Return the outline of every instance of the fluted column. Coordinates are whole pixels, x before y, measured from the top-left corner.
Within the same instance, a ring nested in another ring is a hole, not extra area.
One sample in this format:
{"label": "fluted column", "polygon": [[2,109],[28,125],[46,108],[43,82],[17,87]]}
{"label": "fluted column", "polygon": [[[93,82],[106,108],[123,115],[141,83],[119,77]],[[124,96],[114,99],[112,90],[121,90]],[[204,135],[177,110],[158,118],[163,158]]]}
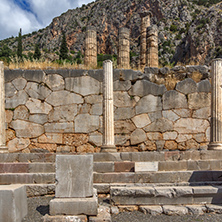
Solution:
{"label": "fluted column", "polygon": [[212,83],[211,96],[211,130],[210,143],[208,147],[208,149],[213,150],[222,150],[222,59],[214,59],[211,64],[211,79]]}
{"label": "fluted column", "polygon": [[103,84],[103,146],[102,144],[101,152],[116,152],[116,148],[114,142],[114,117],[113,98],[113,66],[112,61],[108,60],[107,60],[103,62],[103,77],[104,75]]}
{"label": "fluted column", "polygon": [[4,66],[3,62],[0,61],[0,153],[4,153],[8,152],[8,150],[6,146],[6,140],[5,123],[5,89],[4,72]]}
{"label": "fluted column", "polygon": [[86,67],[92,67],[90,68],[97,67],[97,33],[95,28],[93,27],[87,27],[86,30],[85,44],[85,48],[84,63]]}
{"label": "fluted column", "polygon": [[147,28],[147,32],[146,36],[147,40],[146,39],[147,44],[146,61],[146,66],[151,67],[157,67],[157,69],[159,64],[158,59],[158,30],[156,26],[150,26]]}
{"label": "fluted column", "polygon": [[147,11],[140,13],[141,21],[141,28],[140,45],[140,67],[142,70],[145,66],[146,62],[146,31],[148,26],[149,28],[150,24],[150,20],[152,13],[150,11]]}
{"label": "fluted column", "polygon": [[130,69],[130,31],[129,29],[124,27],[119,29],[119,43],[118,60],[118,68]]}

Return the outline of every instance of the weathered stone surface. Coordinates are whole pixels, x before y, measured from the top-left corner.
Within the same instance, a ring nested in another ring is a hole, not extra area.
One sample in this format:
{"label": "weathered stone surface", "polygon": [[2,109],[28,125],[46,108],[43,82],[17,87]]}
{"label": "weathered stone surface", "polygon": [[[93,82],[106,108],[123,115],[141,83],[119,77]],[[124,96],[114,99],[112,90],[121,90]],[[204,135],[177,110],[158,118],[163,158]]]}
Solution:
{"label": "weathered stone surface", "polygon": [[13,115],[13,111],[9,110],[5,110],[5,119],[6,123],[10,123],[12,121]]}
{"label": "weathered stone surface", "polygon": [[95,103],[97,104],[93,104],[91,108],[90,113],[92,115],[99,115],[97,116],[102,115],[103,111],[103,104],[101,103]]}
{"label": "weathered stone surface", "polygon": [[57,183],[55,193],[56,198],[57,197],[72,198],[82,197],[80,198],[91,197],[93,196],[93,156],[91,155],[72,156],[68,155],[57,155],[56,160],[56,177]]}
{"label": "weathered stone surface", "polygon": [[134,124],[129,120],[125,120],[127,121],[115,121],[114,124],[114,129],[115,133],[119,134],[123,133],[127,134],[132,132],[136,128]]}
{"label": "weathered stone surface", "polygon": [[174,130],[178,132],[179,133],[191,134],[194,133],[201,133],[205,132],[205,131],[209,126],[209,122],[206,120],[199,119],[187,118],[182,118],[178,120],[177,120],[175,124],[174,125]]}
{"label": "weathered stone surface", "polygon": [[63,142],[63,138],[62,134],[56,133],[47,133],[42,135],[38,138],[38,142],[41,143],[53,143],[62,144]]}
{"label": "weathered stone surface", "polygon": [[16,131],[16,135],[17,137],[30,138],[34,138],[39,136],[43,134],[44,132],[44,127],[38,124],[25,121],[21,120],[15,120],[10,123],[11,127]]}
{"label": "weathered stone surface", "polygon": [[150,119],[152,123],[153,122],[161,118],[162,118],[162,111],[155,111],[157,112],[149,113],[148,114],[148,115]]}
{"label": "weathered stone surface", "polygon": [[14,110],[14,114],[13,119],[16,120],[16,119],[27,120],[29,119],[29,112],[27,108],[25,107],[27,106],[22,105],[20,106],[19,106]]}
{"label": "weathered stone surface", "polygon": [[45,78],[45,82],[48,87],[52,90],[54,91],[59,90],[63,90],[65,86],[65,83],[63,77],[61,75],[53,74],[49,74],[51,75],[47,75]]}
{"label": "weathered stone surface", "polygon": [[156,171],[154,172],[158,171],[158,162],[135,162],[135,172],[143,172]]}
{"label": "weathered stone surface", "polygon": [[186,141],[192,138],[192,135],[190,134],[178,134],[178,137],[176,138],[176,142],[178,142],[178,143]]}
{"label": "weathered stone surface", "polygon": [[169,120],[174,122],[175,121],[180,118],[178,115],[171,110],[166,110],[168,111],[163,111],[162,113],[164,118],[168,119]]}
{"label": "weathered stone surface", "polygon": [[114,80],[113,86],[113,90],[116,91],[128,91],[131,87],[131,82],[130,80],[124,81],[116,80],[115,82]]}
{"label": "weathered stone surface", "polygon": [[192,116],[193,118],[197,118],[208,119],[210,117],[211,113],[210,107],[206,107],[193,111],[193,115]]}
{"label": "weathered stone surface", "polygon": [[68,105],[55,107],[54,108],[49,114],[49,122],[66,122],[73,121],[75,117],[77,114],[77,105],[75,104],[70,104],[72,105]]}
{"label": "weathered stone surface", "polygon": [[95,79],[89,76],[81,76],[83,77],[69,78],[65,78],[65,89],[69,90],[84,96],[92,94],[99,94],[101,91],[101,83]]}
{"label": "weathered stone surface", "polygon": [[47,213],[46,215],[42,217],[42,221],[45,222],[87,222],[87,220],[88,220],[86,215],[70,216],[58,216],[60,215],[56,216],[49,216]]}
{"label": "weathered stone surface", "polygon": [[29,117],[29,121],[32,122],[40,124],[42,124],[42,125],[46,123],[47,121],[48,123],[48,115],[44,114],[33,114],[35,115],[30,115]]}
{"label": "weathered stone surface", "polygon": [[135,113],[134,109],[133,109],[130,107],[119,107],[121,108],[117,108],[114,113],[114,120],[120,120],[129,119],[135,115]]}
{"label": "weathered stone surface", "polygon": [[119,134],[115,135],[115,145],[120,146],[124,145],[127,141],[129,138],[129,136],[127,135],[117,135]]}
{"label": "weathered stone surface", "polygon": [[176,150],[177,148],[177,143],[174,141],[166,141],[164,147],[164,149],[172,150]]}
{"label": "weathered stone surface", "polygon": [[80,114],[88,114],[90,111],[91,106],[92,105],[88,104],[82,103],[84,104],[79,104],[77,109],[77,113]]}
{"label": "weathered stone surface", "polygon": [[211,98],[209,93],[199,92],[201,93],[197,93],[189,94],[188,97],[188,104],[190,109],[199,109],[205,107],[210,106],[210,104]]}
{"label": "weathered stone surface", "polygon": [[201,145],[194,140],[195,139],[191,139],[187,141],[186,142],[186,149],[198,149],[200,146]]}
{"label": "weathered stone surface", "polygon": [[208,127],[206,131],[206,137],[207,141],[210,141],[210,127]]}
{"label": "weathered stone surface", "polygon": [[95,130],[99,129],[99,116],[92,116],[88,114],[79,114],[75,119],[75,132],[78,133],[87,133],[95,131]]}
{"label": "weathered stone surface", "polygon": [[186,207],[180,206],[164,205],[163,206],[163,213],[167,215],[184,215],[188,214],[188,209]]}
{"label": "weathered stone surface", "polygon": [[158,132],[150,132],[146,134],[149,140],[155,141],[156,140],[162,140],[163,138],[162,134]]}
{"label": "weathered stone surface", "polygon": [[41,83],[44,82],[45,77],[45,73],[41,70],[25,70],[23,76],[26,80],[33,82]]}
{"label": "weathered stone surface", "polygon": [[102,146],[102,134],[97,132],[93,133],[92,132],[89,136],[89,143],[91,143],[97,146]]}
{"label": "weathered stone surface", "polygon": [[5,97],[8,98],[13,97],[16,93],[17,91],[13,84],[9,82],[10,83],[6,83],[5,86]]}
{"label": "weathered stone surface", "polygon": [[164,118],[160,118],[162,119],[159,119],[149,125],[144,128],[146,132],[159,132],[172,131],[173,129],[173,123],[170,121]]}
{"label": "weathered stone surface", "polygon": [[166,140],[175,140],[177,137],[178,133],[174,131],[170,132],[167,132],[163,133],[163,139]]}
{"label": "weathered stone surface", "polygon": [[22,91],[18,91],[14,96],[10,98],[6,98],[5,108],[7,109],[11,109],[15,108],[20,105],[24,105],[27,101],[28,100],[28,96],[26,92],[23,89]]}
{"label": "weathered stone surface", "polygon": [[208,211],[208,212],[212,212],[220,214],[222,214],[222,206],[221,205],[211,204],[207,204],[206,207]]}
{"label": "weathered stone surface", "polygon": [[12,83],[17,90],[23,90],[25,87],[27,83],[27,80],[23,78],[19,77],[21,78],[17,78],[12,81]]}
{"label": "weathered stone surface", "polygon": [[137,115],[132,118],[133,123],[135,124],[137,128],[142,128],[146,126],[151,123],[149,116],[146,114],[139,114],[141,115]]}
{"label": "weathered stone surface", "polygon": [[190,78],[188,78],[184,80],[177,83],[176,88],[176,90],[184,94],[188,94],[192,93],[197,92],[197,86],[196,82],[192,79]]}
{"label": "weathered stone surface", "polygon": [[45,101],[50,104],[54,106],[58,106],[67,105],[75,103],[80,104],[78,103],[83,103],[83,98],[81,96],[74,93],[71,93],[67,91],[55,91],[57,92],[52,92],[46,99]]}
{"label": "weathered stone surface", "polygon": [[16,152],[21,151],[29,146],[30,142],[30,140],[28,139],[18,138],[14,138],[14,139],[9,141],[7,145],[7,146],[9,150],[9,152]]}
{"label": "weathered stone surface", "polygon": [[147,213],[152,215],[154,216],[159,215],[163,213],[163,210],[161,206],[155,205],[157,206],[141,206],[140,205],[139,210],[145,214],[147,214]]}
{"label": "weathered stone surface", "polygon": [[52,106],[44,102],[40,102],[42,101],[37,99],[32,98],[28,98],[30,99],[26,102],[26,106],[29,110],[31,114],[49,114],[50,110],[51,112]]}
{"label": "weathered stone surface", "polygon": [[127,92],[121,92],[117,91],[119,92],[115,92],[113,93],[114,101],[114,106],[121,107],[132,107],[134,102],[135,101],[131,99]]}
{"label": "weathered stone surface", "polygon": [[90,216],[89,218],[89,222],[99,222],[101,221],[112,222],[111,216],[110,213],[110,207],[106,206],[99,205],[98,209],[98,213],[97,216]]}
{"label": "weathered stone surface", "polygon": [[207,210],[208,209],[204,206],[198,205],[186,205],[187,210],[188,208],[189,213],[193,214],[194,215],[200,215],[204,214]]}
{"label": "weathered stone surface", "polygon": [[149,112],[154,112],[162,110],[162,105],[161,98],[156,96],[150,95],[146,95],[148,96],[143,97],[138,103],[136,107],[136,114],[148,113]]}
{"label": "weathered stone surface", "polygon": [[46,123],[45,126],[44,124],[45,132],[50,133],[73,133],[74,131],[74,126],[73,122],[64,122],[60,123]]}
{"label": "weathered stone surface", "polygon": [[44,85],[32,82],[28,82],[26,88],[25,86],[25,90],[30,97],[33,98],[43,100],[48,96],[50,95],[51,91],[50,89],[45,86]]}
{"label": "weathered stone surface", "polygon": [[201,82],[197,83],[197,88],[198,92],[204,92],[208,93],[211,92],[211,85],[209,80],[202,80]]}
{"label": "weathered stone surface", "polygon": [[137,129],[131,134],[130,139],[131,145],[135,145],[143,142],[147,139],[146,134],[144,131],[145,130],[139,129]]}
{"label": "weathered stone surface", "polygon": [[101,103],[103,102],[103,98],[102,95],[91,95],[84,97],[86,103],[90,104]]}
{"label": "weathered stone surface", "polygon": [[178,115],[183,118],[187,118],[191,117],[191,110],[187,109],[174,109],[173,112],[174,112]]}
{"label": "weathered stone surface", "polygon": [[158,96],[162,95],[167,91],[165,86],[163,85],[158,85],[154,83],[150,82],[146,80],[139,80],[134,84],[129,92],[130,95],[134,96],[134,95],[142,97],[147,95],[150,94],[155,95],[153,96]]}
{"label": "weathered stone surface", "polygon": [[206,140],[205,134],[203,133],[199,133],[201,134],[193,134],[193,138],[199,143],[205,142]]}
{"label": "weathered stone surface", "polygon": [[9,222],[22,221],[23,218],[27,215],[28,211],[27,199],[26,194],[26,190],[25,186],[21,185],[2,185],[0,188],[0,200],[1,198],[0,207],[1,211],[0,212],[0,221]]}
{"label": "weathered stone surface", "polygon": [[8,142],[8,141],[13,139],[14,137],[15,139],[15,131],[10,129],[7,129],[6,132],[6,142]]}
{"label": "weathered stone surface", "polygon": [[79,146],[87,143],[88,141],[88,135],[86,134],[78,134],[74,133],[76,134],[64,134],[63,137],[63,143],[70,146]]}
{"label": "weathered stone surface", "polygon": [[163,107],[164,111],[166,109],[173,109],[182,108],[186,108],[188,107],[187,102],[186,96],[185,95],[178,92],[174,90],[171,90],[164,93],[163,98]]}
{"label": "weathered stone surface", "polygon": [[98,149],[93,148],[95,147],[88,143],[86,144],[84,144],[77,147],[76,150],[77,153],[93,153]]}

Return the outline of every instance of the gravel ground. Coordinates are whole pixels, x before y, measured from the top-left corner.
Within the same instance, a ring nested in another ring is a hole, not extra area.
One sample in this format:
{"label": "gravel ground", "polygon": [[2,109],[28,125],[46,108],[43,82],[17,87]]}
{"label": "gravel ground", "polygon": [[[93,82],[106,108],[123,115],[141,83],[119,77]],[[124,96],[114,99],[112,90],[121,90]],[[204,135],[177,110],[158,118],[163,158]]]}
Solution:
{"label": "gravel ground", "polygon": [[[153,216],[136,211],[132,212],[125,212],[117,214],[112,216],[112,222],[166,222],[190,222],[201,221],[218,222],[222,222],[222,214],[219,214],[207,213],[203,215],[197,216],[188,215],[182,216],[169,216],[165,215]],[[28,198],[28,215],[21,221],[24,222],[39,222],[43,221],[41,219],[45,214],[49,214],[49,201],[54,197],[52,196],[41,196],[43,197],[38,197]],[[106,204],[103,205],[107,205],[107,202]]]}

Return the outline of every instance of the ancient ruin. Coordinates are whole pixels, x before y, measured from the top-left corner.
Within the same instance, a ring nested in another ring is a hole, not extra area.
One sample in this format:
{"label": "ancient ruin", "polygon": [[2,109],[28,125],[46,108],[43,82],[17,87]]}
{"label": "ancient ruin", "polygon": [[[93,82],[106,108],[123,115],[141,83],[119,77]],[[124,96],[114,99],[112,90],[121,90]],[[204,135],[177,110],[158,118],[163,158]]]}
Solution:
{"label": "ancient ruin", "polygon": [[91,67],[92,68],[97,67],[97,33],[95,28],[91,26],[86,28],[85,45],[84,65],[87,67]]}
{"label": "ancient ruin", "polygon": [[130,31],[129,29],[124,27],[119,29],[119,45],[118,50],[119,48],[118,55],[118,68],[130,69]]}

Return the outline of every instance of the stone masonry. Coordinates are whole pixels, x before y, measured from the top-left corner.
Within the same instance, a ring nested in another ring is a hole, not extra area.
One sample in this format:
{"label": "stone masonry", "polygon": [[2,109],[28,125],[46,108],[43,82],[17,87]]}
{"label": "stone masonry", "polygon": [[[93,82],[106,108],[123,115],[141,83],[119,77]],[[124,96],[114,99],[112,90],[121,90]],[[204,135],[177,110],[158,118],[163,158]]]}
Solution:
{"label": "stone masonry", "polygon": [[147,29],[146,40],[147,38],[147,44],[146,61],[146,66],[151,67],[157,67],[157,69],[159,64],[158,61],[158,31],[156,26],[149,26]]}
{"label": "stone masonry", "polygon": [[[10,152],[32,153],[37,152],[76,153],[87,153],[100,152],[102,146],[103,122],[103,98],[102,94],[103,70],[5,70],[6,110],[6,144]],[[113,69],[114,134],[114,141],[117,151],[125,152],[163,150],[174,150],[207,149],[210,139],[210,119],[211,89],[209,68],[205,66],[178,66],[171,69],[165,67],[160,69],[147,67],[144,73],[132,70]]]}
{"label": "stone masonry", "polygon": [[118,68],[122,68],[129,69],[130,67],[130,31],[129,29],[124,27],[119,29],[119,44],[118,61]]}
{"label": "stone masonry", "polygon": [[141,27],[140,44],[140,67],[142,70],[145,66],[146,62],[146,31],[148,26],[149,28],[150,24],[150,18],[152,15],[153,14],[149,11],[145,11],[140,13],[141,21]]}
{"label": "stone masonry", "polygon": [[93,27],[87,27],[86,31],[85,44],[85,48],[84,65],[87,67],[97,67],[97,33],[95,28]]}

